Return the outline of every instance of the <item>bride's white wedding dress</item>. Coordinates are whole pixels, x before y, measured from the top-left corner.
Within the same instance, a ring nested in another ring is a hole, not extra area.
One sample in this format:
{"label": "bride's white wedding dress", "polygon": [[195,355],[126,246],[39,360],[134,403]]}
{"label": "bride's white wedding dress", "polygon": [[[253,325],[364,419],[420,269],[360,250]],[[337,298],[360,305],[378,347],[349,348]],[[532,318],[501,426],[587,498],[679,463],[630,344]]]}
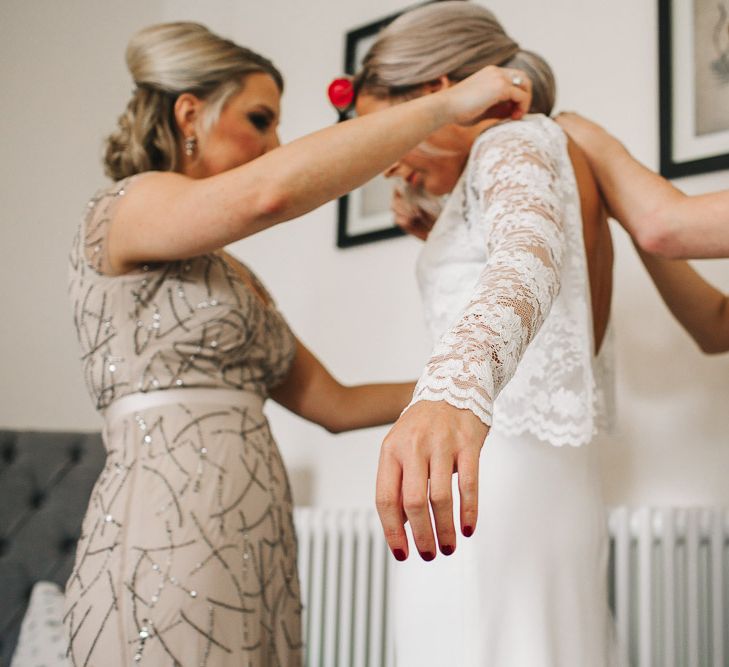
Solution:
{"label": "bride's white wedding dress", "polygon": [[[608,535],[593,440],[606,402],[610,363],[607,344],[595,358],[588,272],[583,243],[579,195],[563,132],[548,118],[537,115],[491,128],[475,141],[466,168],[429,236],[417,266],[428,326],[436,344],[412,400],[441,400],[471,411],[492,427],[480,457],[479,516],[475,534],[469,540],[460,536],[456,553],[425,564],[415,555],[395,567],[394,589],[396,665],[400,667],[604,667],[614,664],[613,634],[607,594]],[[459,510],[454,476],[455,517]]]}

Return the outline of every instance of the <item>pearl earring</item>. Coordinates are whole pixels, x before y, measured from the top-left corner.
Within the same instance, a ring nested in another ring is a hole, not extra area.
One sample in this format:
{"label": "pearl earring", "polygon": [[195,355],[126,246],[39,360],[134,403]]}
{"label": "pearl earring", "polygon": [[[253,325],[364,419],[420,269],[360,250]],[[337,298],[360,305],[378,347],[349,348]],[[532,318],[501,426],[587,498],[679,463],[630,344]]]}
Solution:
{"label": "pearl earring", "polygon": [[192,157],[196,151],[197,145],[197,138],[193,135],[192,135],[185,138],[184,145],[184,149],[185,153],[188,157]]}

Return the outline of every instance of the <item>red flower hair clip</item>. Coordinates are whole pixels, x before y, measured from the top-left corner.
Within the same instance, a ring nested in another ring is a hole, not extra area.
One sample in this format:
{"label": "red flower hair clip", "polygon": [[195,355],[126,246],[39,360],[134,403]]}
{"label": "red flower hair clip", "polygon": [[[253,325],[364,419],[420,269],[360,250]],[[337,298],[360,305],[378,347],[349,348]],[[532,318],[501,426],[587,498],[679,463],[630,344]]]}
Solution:
{"label": "red flower hair clip", "polygon": [[337,111],[341,120],[345,118],[347,113],[352,108],[354,100],[354,87],[352,79],[347,77],[340,77],[334,79],[329,85],[327,91],[329,100]]}

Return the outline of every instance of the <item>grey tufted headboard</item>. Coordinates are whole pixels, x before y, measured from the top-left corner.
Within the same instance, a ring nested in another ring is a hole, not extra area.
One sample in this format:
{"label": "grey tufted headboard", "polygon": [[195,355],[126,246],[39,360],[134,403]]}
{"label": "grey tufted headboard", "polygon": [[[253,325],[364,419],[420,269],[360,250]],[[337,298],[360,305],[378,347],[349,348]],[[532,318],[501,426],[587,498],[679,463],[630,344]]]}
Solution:
{"label": "grey tufted headboard", "polygon": [[0,667],[9,666],[32,587],[38,580],[54,581],[63,587],[71,570],[81,522],[93,486],[103,466],[105,453],[99,434],[0,430]]}

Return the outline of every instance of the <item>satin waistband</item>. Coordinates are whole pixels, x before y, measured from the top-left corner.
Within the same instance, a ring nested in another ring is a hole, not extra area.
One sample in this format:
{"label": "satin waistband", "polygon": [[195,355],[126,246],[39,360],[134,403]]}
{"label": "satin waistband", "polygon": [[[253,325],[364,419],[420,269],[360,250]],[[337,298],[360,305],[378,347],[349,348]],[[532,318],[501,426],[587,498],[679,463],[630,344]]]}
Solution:
{"label": "satin waistband", "polygon": [[201,388],[191,387],[156,390],[151,392],[140,392],[126,395],[115,400],[105,409],[104,416],[107,426],[122,418],[141,411],[153,408],[178,404],[198,404],[203,403],[255,407],[262,408],[264,400],[260,395],[249,391],[220,388]]}

